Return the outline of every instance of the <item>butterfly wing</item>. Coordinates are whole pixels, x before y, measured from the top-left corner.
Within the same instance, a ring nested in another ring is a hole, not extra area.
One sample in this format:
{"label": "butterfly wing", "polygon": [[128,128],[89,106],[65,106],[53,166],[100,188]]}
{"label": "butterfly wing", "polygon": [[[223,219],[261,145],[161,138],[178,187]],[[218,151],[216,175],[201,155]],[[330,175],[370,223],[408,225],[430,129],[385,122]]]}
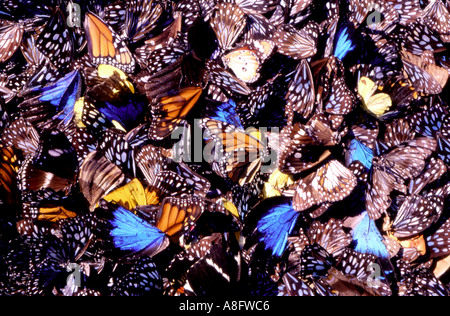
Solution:
{"label": "butterfly wing", "polygon": [[193,196],[188,197],[169,197],[164,199],[157,217],[157,222],[156,227],[167,234],[169,236],[173,236],[179,233],[187,233],[192,230],[197,220],[204,211],[204,207],[203,200]]}
{"label": "butterfly wing", "polygon": [[348,169],[336,160],[331,160],[304,178],[299,180],[294,196],[293,204],[295,209],[300,212],[305,210],[314,205],[319,205],[326,202],[335,202],[340,201],[347,197],[353,190],[356,186],[357,180],[354,174]]}
{"label": "butterfly wing", "polygon": [[223,50],[227,50],[231,48],[237,40],[242,34],[247,22],[246,14],[237,6],[233,4],[229,3],[221,3],[216,6],[216,10],[214,15],[211,19],[210,24],[218,39],[220,46]]}
{"label": "butterfly wing", "polygon": [[138,217],[131,212],[119,206],[113,213],[113,219],[109,221],[112,227],[110,234],[113,239],[114,245],[117,248],[124,251],[130,251],[133,253],[139,253],[143,252],[148,254],[149,256],[153,256],[167,247],[169,242],[167,236],[161,230]]}
{"label": "butterfly wing", "polygon": [[50,61],[54,68],[61,69],[67,69],[74,59],[74,47],[75,47],[72,35],[68,28],[63,14],[60,8],[58,6],[54,11],[52,16],[40,34],[36,41],[36,46]]}
{"label": "butterfly wing", "polygon": [[166,96],[160,99],[160,100],[152,109],[153,116],[151,126],[149,133],[150,138],[158,140],[164,139],[166,137],[184,120],[191,110],[196,104],[202,93],[202,89],[199,87],[187,87],[180,90],[178,94],[171,96]]}
{"label": "butterfly wing", "polygon": [[89,55],[96,64],[108,64],[120,69],[127,73],[133,73],[135,69],[135,61],[130,51],[121,38],[99,17],[92,13],[87,13],[84,26],[88,42]]}
{"label": "butterfly wing", "polygon": [[18,23],[10,22],[5,24],[0,27],[0,63],[4,63],[6,61],[11,58],[18,48],[22,40],[22,37],[24,33],[24,26]]}

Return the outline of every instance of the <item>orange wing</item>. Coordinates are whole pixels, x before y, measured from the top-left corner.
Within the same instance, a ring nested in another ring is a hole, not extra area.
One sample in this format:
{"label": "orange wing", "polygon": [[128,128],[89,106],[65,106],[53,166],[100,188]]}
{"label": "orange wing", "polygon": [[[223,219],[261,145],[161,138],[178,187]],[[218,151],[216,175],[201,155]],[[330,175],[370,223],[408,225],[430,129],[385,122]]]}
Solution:
{"label": "orange wing", "polygon": [[135,61],[128,48],[120,37],[102,20],[94,14],[88,13],[84,22],[84,26],[87,36],[89,54],[95,63],[100,64],[107,64],[118,68],[127,73],[133,73],[135,69]]}
{"label": "orange wing", "polygon": [[152,109],[153,115],[154,113],[151,132],[150,138],[159,140],[168,136],[173,130],[176,127],[183,121],[197,102],[200,97],[203,89],[199,87],[188,87],[180,90],[178,95],[164,97],[160,99],[159,103]]}
{"label": "orange wing", "polygon": [[173,236],[178,233],[187,231],[191,229],[204,210],[203,204],[203,200],[193,196],[179,198],[169,197],[164,199],[157,218],[157,223],[156,227],[167,234],[169,236]]}

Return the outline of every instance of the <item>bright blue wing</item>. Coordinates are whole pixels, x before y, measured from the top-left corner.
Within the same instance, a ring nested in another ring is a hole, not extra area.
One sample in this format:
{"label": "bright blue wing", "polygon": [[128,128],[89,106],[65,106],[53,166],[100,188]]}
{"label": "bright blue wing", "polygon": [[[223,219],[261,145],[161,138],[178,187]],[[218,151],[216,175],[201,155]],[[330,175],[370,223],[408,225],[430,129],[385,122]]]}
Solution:
{"label": "bright blue wing", "polygon": [[371,169],[372,165],[372,160],[374,156],[373,151],[373,150],[366,146],[361,142],[356,139],[352,139],[350,143],[348,149],[348,160],[349,158],[348,164],[349,164],[356,160],[361,162],[367,169]]}
{"label": "bright blue wing", "polygon": [[268,209],[257,223],[257,229],[261,235],[259,240],[265,244],[265,248],[272,250],[272,254],[275,256],[281,256],[285,249],[287,242],[287,238],[292,231],[299,215],[299,213],[294,210],[291,201],[287,201],[274,205]]}
{"label": "bright blue wing", "polygon": [[210,118],[216,120],[227,123],[236,127],[240,128],[244,131],[244,128],[236,111],[236,103],[232,100],[231,99],[227,102],[223,103],[217,107],[214,111],[214,114],[210,115]]}
{"label": "bright blue wing", "polygon": [[356,244],[354,250],[361,253],[367,253],[372,254],[380,258],[387,259],[389,258],[389,253],[384,243],[383,242],[383,238],[380,233],[374,221],[368,216],[366,211],[363,219],[353,228],[352,235],[354,240]]}
{"label": "bright blue wing", "polygon": [[44,102],[48,102],[54,106],[59,113],[56,118],[62,120],[67,125],[70,121],[72,119],[74,106],[81,93],[81,83],[82,85],[81,77],[78,71],[74,70],[63,77],[51,85],[41,88],[32,89],[40,94],[39,101]]}
{"label": "bright blue wing", "polygon": [[348,53],[352,52],[356,47],[356,44],[354,44],[352,36],[352,33],[354,33],[354,30],[352,30],[350,25],[342,25],[337,34],[337,38],[334,49],[334,56],[342,60],[346,57]]}
{"label": "bright blue wing", "polygon": [[135,253],[143,251],[148,251],[153,254],[161,250],[166,244],[168,240],[164,232],[130,212],[122,207],[120,207],[113,212],[114,218],[110,222],[113,227],[110,233],[113,239],[114,244],[116,248],[126,251],[131,251]]}

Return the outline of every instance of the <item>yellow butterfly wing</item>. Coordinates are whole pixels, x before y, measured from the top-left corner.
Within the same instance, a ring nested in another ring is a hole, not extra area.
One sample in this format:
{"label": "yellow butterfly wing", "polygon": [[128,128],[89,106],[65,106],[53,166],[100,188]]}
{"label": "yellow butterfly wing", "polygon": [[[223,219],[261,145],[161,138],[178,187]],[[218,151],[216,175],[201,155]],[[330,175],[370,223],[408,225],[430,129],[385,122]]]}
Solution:
{"label": "yellow butterfly wing", "polygon": [[374,94],[378,89],[377,85],[370,79],[366,77],[362,77],[359,82],[358,87],[358,94],[362,97],[363,101],[363,108],[368,112],[374,116],[379,117],[386,113],[390,109],[392,105],[392,99],[388,94],[384,93],[380,93]]}
{"label": "yellow butterfly wing", "polygon": [[141,183],[138,179],[134,179],[127,184],[115,190],[107,195],[103,199],[109,202],[113,201],[125,208],[129,210],[134,210],[138,206],[146,205],[150,205],[153,201],[151,192],[145,189]]}

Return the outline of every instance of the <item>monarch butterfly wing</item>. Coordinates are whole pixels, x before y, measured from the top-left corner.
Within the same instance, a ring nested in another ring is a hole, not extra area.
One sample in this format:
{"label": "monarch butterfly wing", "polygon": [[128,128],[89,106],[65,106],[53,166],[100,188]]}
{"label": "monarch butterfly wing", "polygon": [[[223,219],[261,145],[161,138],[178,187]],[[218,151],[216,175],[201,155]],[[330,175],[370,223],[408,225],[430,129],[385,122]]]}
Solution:
{"label": "monarch butterfly wing", "polygon": [[11,58],[18,48],[21,42],[22,42],[22,38],[24,33],[24,28],[21,24],[10,22],[0,27],[0,63],[4,63],[6,61]]}
{"label": "monarch butterfly wing", "polygon": [[89,54],[90,56],[96,64],[108,64],[120,69],[129,74],[134,72],[135,68],[135,61],[130,51],[122,39],[102,20],[94,14],[90,13],[86,13],[86,18],[84,22],[84,26],[87,38]]}
{"label": "monarch butterfly wing", "polygon": [[179,233],[187,233],[194,228],[195,223],[204,210],[204,203],[202,199],[194,196],[190,196],[188,197],[169,197],[164,199],[157,217],[157,222],[156,227],[167,234],[169,236],[173,236]]}
{"label": "monarch butterfly wing", "polygon": [[36,41],[36,46],[50,61],[55,68],[60,69],[67,69],[71,64],[74,58],[74,44],[72,35],[68,28],[61,9],[57,7],[54,12],[53,15],[39,36]]}
{"label": "monarch butterfly wing", "polygon": [[13,204],[17,198],[16,194],[18,193],[17,190],[16,181],[18,165],[17,164],[17,157],[14,152],[12,148],[4,146],[4,144],[0,143],[0,201],[0,205],[4,205]]}
{"label": "monarch butterfly wing", "polygon": [[212,150],[214,147],[214,155],[210,160],[216,173],[222,177],[230,177],[242,185],[252,181],[258,170],[261,162],[260,157],[264,150],[262,143],[256,138],[233,126],[223,122],[209,119],[205,119],[200,122],[201,126],[206,129],[206,132],[212,142]]}
{"label": "monarch butterfly wing", "polygon": [[202,93],[202,89],[199,87],[188,87],[186,88],[182,88],[177,95],[172,96],[168,96],[161,98],[158,104],[152,107],[153,119],[149,133],[150,138],[158,140],[164,139],[166,137],[184,120],[199,99]]}

